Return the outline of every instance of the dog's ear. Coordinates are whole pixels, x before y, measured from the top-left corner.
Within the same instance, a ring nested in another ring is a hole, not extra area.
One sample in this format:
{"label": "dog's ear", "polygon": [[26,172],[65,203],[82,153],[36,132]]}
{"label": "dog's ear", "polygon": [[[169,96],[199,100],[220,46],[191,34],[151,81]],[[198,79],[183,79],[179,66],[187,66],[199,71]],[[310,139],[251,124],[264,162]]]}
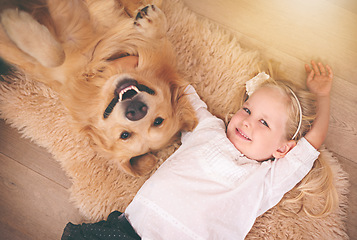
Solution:
{"label": "dog's ear", "polygon": [[88,125],[84,127],[79,131],[87,135],[91,140],[90,144],[94,147],[98,147],[101,149],[108,149],[109,147],[109,143],[103,136],[103,134],[99,134],[97,129],[93,126],[92,125]]}
{"label": "dog's ear", "polygon": [[152,171],[157,164],[158,160],[157,157],[150,153],[149,153],[142,155],[131,158],[131,159],[121,163],[121,166],[125,172],[133,176],[142,176],[146,175]]}

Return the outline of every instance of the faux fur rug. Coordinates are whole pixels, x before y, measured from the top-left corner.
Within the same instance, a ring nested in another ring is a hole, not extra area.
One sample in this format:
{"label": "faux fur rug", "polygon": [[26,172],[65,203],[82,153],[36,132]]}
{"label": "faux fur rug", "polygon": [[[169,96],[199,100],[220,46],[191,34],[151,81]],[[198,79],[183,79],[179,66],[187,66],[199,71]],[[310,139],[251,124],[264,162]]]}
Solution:
{"label": "faux fur rug", "polygon": [[[106,160],[101,158],[89,147],[88,140],[83,136],[71,130],[71,118],[66,110],[59,101],[57,94],[42,84],[27,79],[9,83],[1,83],[0,92],[0,115],[10,124],[36,143],[48,149],[59,162],[73,183],[71,190],[71,196],[74,203],[86,217],[94,221],[102,220],[113,210],[124,210],[147,177],[136,178],[129,176],[107,164]],[[196,87],[198,93],[209,106],[209,110],[220,117],[224,117],[230,111],[234,113],[237,109],[237,96],[245,81],[252,77],[257,71],[257,66],[261,59],[257,51],[242,49],[234,36],[208,20],[198,18],[195,14],[188,10],[180,0],[165,0],[162,8],[167,16],[170,27],[168,34],[174,45],[178,54],[180,72]],[[331,165],[335,176],[335,183],[340,199],[340,206],[335,212],[324,218],[310,218],[302,212],[291,216],[285,216],[274,207],[258,219],[246,239],[348,239],[343,222],[346,216],[346,198],[348,182],[346,174],[337,161],[328,150],[322,150],[321,157],[326,158]],[[178,147],[177,143],[157,153],[162,162]],[[318,207],[320,203],[317,199],[307,199],[312,208]],[[297,192],[293,190],[283,198],[289,198]]]}

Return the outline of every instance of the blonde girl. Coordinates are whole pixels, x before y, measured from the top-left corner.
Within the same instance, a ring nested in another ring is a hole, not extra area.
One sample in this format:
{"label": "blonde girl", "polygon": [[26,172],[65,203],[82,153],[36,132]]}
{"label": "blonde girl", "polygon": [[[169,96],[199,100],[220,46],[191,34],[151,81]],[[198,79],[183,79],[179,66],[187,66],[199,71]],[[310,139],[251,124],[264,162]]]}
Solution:
{"label": "blonde girl", "polygon": [[[303,137],[311,130],[313,123],[323,129],[320,130],[322,142],[326,135],[328,126],[329,106],[329,90],[331,86],[333,75],[332,69],[327,64],[325,69],[322,63],[316,63],[312,60],[312,70],[307,63],[305,69],[308,75],[306,84],[308,89],[302,87],[288,80],[276,80],[271,77],[260,80],[260,84],[255,82],[255,87],[272,87],[280,90],[288,97],[287,102],[291,103],[289,111],[289,120],[286,127],[286,138],[297,141]],[[311,217],[323,217],[327,215],[337,207],[338,203],[338,196],[333,183],[333,174],[331,168],[324,158],[318,158],[309,174],[296,186],[299,193],[294,199],[285,199],[279,206],[279,210],[282,210],[281,206],[289,204],[298,210],[295,213],[283,211],[287,215],[296,213],[303,211]],[[304,204],[305,196],[315,197],[317,199],[322,199],[323,205],[321,209],[312,211]],[[240,106],[243,106],[248,97],[248,92],[245,91],[242,95]],[[317,109],[321,104],[320,109],[323,113],[320,112],[320,116],[327,116],[323,119],[315,120]],[[270,64],[269,69],[269,73],[272,77],[274,72]],[[226,122],[231,121],[232,115],[227,115]],[[321,141],[314,147],[321,146]],[[295,126],[300,126],[297,130]],[[248,85],[252,85],[251,81]]]}

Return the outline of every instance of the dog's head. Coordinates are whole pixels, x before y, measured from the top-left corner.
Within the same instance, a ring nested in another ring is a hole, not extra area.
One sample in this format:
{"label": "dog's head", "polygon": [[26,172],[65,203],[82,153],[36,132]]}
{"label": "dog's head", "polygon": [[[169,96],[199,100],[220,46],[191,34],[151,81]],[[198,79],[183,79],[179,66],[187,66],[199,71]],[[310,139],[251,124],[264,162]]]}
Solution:
{"label": "dog's head", "polygon": [[151,66],[142,66],[139,64],[138,68],[111,76],[106,80],[104,85],[99,88],[99,92],[94,99],[88,100],[98,105],[92,107],[88,124],[84,129],[87,134],[89,134],[95,145],[109,158],[117,163],[128,173],[132,175],[142,175],[147,173],[153,169],[157,163],[156,159],[150,152],[159,150],[172,141],[181,130],[189,131],[193,129],[197,122],[193,109],[184,91],[187,84],[169,65]]}
{"label": "dog's head", "polygon": [[[81,131],[87,134],[98,151],[119,165],[128,173],[134,175],[142,175],[147,173],[157,165],[156,158],[149,153],[159,150],[170,142],[181,130],[191,131],[197,123],[194,112],[184,90],[187,84],[177,73],[176,68],[175,55],[171,46],[165,37],[156,39],[146,36],[145,31],[138,32],[133,19],[128,18],[122,9],[112,9],[105,11],[98,11],[91,4],[87,5],[82,1],[49,1],[48,4],[41,4],[29,13],[11,9],[1,15],[0,34],[0,56],[33,79],[45,83],[56,91]],[[139,55],[139,64],[128,68],[121,60],[124,54]],[[92,11],[86,7],[91,5],[99,15],[89,15]],[[38,10],[44,8],[44,12]]]}

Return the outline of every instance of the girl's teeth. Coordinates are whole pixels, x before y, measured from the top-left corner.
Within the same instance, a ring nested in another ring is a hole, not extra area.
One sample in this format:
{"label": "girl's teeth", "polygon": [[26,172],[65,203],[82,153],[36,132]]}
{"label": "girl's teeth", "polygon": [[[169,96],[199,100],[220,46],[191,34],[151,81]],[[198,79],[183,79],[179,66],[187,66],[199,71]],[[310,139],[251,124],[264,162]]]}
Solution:
{"label": "girl's teeth", "polygon": [[250,140],[250,138],[248,137],[240,131],[237,129],[237,130],[241,136],[242,136],[248,140]]}

